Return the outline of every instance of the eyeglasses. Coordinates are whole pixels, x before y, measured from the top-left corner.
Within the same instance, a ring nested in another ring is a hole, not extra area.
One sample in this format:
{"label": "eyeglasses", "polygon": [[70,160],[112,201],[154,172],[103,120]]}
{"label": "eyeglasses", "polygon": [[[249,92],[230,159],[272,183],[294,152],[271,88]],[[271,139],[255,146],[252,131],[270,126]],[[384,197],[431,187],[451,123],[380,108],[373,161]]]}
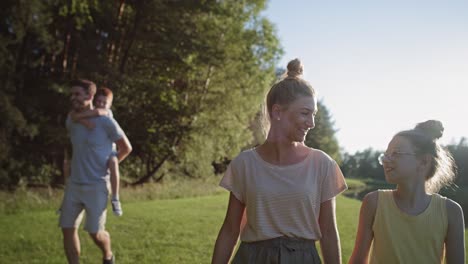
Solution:
{"label": "eyeglasses", "polygon": [[415,153],[407,152],[395,151],[388,154],[386,153],[381,153],[378,158],[378,161],[380,165],[383,165],[385,159],[390,161],[394,161],[398,156],[405,155],[416,155]]}

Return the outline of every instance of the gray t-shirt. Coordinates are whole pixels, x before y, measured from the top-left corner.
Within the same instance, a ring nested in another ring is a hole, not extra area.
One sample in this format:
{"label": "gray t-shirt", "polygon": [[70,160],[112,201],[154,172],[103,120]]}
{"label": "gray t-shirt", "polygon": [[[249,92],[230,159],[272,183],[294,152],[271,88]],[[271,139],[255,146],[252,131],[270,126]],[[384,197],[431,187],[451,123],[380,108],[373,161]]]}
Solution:
{"label": "gray t-shirt", "polygon": [[73,149],[72,155],[70,183],[78,184],[92,184],[109,180],[108,160],[112,153],[112,146],[114,142],[126,136],[123,131],[115,120],[107,116],[99,116],[88,119],[96,125],[91,130],[82,125],[67,118],[66,125],[71,141]]}
{"label": "gray t-shirt", "polygon": [[309,155],[299,163],[283,166],[274,165],[264,161],[254,148],[241,152],[230,164],[219,185],[228,190],[242,203],[246,206],[246,223],[240,236],[242,242],[251,242],[265,240],[283,236],[306,239],[320,240],[322,236],[319,223],[320,209],[322,203],[333,198],[348,188],[346,184],[343,174],[334,160],[321,150],[311,149]]}

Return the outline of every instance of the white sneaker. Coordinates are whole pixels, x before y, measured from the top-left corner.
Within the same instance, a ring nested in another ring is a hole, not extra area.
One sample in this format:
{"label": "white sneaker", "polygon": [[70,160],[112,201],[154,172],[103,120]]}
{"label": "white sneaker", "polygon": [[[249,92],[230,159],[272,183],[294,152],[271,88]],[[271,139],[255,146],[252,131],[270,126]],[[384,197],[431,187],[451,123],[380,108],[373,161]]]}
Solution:
{"label": "white sneaker", "polygon": [[114,200],[114,198],[111,202],[114,215],[119,217],[123,215],[123,213],[120,202],[119,200]]}

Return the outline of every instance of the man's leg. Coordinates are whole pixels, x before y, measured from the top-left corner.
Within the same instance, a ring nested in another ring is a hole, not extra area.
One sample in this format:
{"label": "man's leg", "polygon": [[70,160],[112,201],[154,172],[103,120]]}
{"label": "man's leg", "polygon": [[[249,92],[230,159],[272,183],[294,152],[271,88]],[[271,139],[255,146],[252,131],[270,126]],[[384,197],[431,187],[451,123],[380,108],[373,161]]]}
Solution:
{"label": "man's leg", "polygon": [[79,263],[80,251],[80,242],[78,234],[77,228],[62,228],[63,236],[63,243],[67,259],[69,264],[77,264]]}
{"label": "man's leg", "polygon": [[62,230],[63,236],[63,243],[64,249],[67,259],[69,263],[79,263],[79,259],[81,251],[80,248],[80,242],[78,234],[78,228],[83,217],[83,209],[81,203],[78,198],[79,194],[79,187],[72,184],[68,184],[65,190],[64,198],[62,203],[59,224]]}
{"label": "man's leg", "polygon": [[[87,217],[86,216],[85,230],[88,232],[95,243],[101,250],[103,254],[103,259],[108,260],[112,258],[113,254],[111,250],[111,241],[109,233],[107,232],[105,228],[108,197],[109,193],[108,186],[106,182],[102,182],[90,187],[85,199],[84,198]],[[106,263],[113,263],[111,262],[103,262]]]}
{"label": "man's leg", "polygon": [[112,251],[111,250],[111,241],[109,233],[106,231],[99,231],[96,233],[90,233],[91,238],[92,238],[95,243],[101,250],[103,254],[103,258],[107,260],[111,259],[113,255]]}

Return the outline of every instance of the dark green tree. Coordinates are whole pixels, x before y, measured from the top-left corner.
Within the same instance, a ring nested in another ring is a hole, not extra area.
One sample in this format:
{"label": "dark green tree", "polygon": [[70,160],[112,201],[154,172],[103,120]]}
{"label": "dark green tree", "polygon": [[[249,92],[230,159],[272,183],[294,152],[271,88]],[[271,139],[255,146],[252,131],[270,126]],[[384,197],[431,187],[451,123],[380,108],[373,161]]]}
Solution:
{"label": "dark green tree", "polygon": [[377,151],[371,148],[368,148],[362,151],[359,151],[352,155],[345,153],[343,156],[343,161],[340,167],[343,173],[346,177],[355,178],[368,179],[381,180],[385,180],[383,168],[378,162],[378,157],[382,151]]}
{"label": "dark green tree", "polygon": [[267,1],[175,1],[147,0],[125,1],[64,0],[3,1],[0,5],[2,17],[0,27],[1,108],[0,143],[3,151],[0,157],[0,184],[16,186],[21,180],[28,183],[48,183],[61,182],[60,169],[67,140],[64,124],[68,108],[68,81],[78,77],[90,79],[101,85],[109,86],[115,93],[115,117],[126,131],[134,147],[134,156],[122,166],[130,181],[141,183],[149,180],[159,172],[159,177],[164,175],[160,170],[165,166],[191,176],[202,176],[211,173],[213,161],[231,156],[251,139],[247,128],[265,89],[274,77],[274,66],[281,52],[272,24],[260,15]]}
{"label": "dark green tree", "polygon": [[338,141],[335,136],[336,130],[334,127],[334,122],[331,115],[329,109],[321,102],[317,102],[318,111],[315,120],[315,129],[310,130],[306,138],[305,144],[311,147],[322,150],[332,157],[337,163],[341,164],[341,154],[339,145]]}

